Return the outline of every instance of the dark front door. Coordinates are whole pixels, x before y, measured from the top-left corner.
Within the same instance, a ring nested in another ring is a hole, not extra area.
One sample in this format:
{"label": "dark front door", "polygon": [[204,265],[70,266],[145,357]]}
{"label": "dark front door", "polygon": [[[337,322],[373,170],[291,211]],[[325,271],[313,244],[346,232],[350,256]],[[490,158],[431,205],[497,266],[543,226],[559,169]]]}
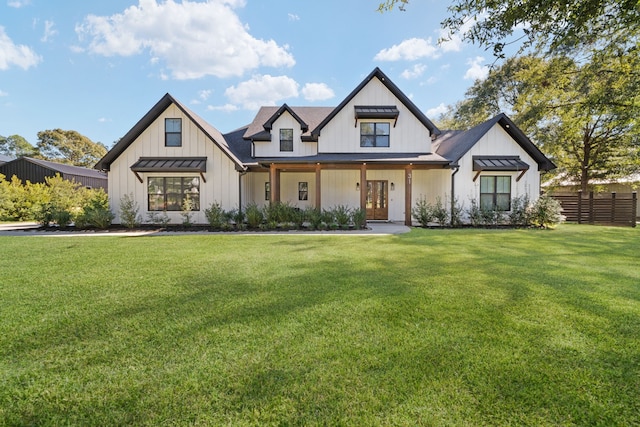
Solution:
{"label": "dark front door", "polygon": [[388,220],[388,181],[367,181],[367,186],[366,209],[367,220]]}

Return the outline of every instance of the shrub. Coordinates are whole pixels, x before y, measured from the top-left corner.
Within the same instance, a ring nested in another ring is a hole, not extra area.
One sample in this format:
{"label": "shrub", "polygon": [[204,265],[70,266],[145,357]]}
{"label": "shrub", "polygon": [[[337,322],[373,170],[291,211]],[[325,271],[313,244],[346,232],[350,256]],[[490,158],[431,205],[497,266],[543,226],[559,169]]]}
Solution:
{"label": "shrub", "polygon": [[447,209],[442,202],[441,198],[438,196],[432,210],[433,219],[441,226],[446,226],[448,222],[449,214]]}
{"label": "shrub", "polygon": [[245,207],[245,211],[247,222],[248,227],[254,229],[259,228],[262,223],[263,223],[264,219],[264,215],[261,208],[255,203],[250,203]]}
{"label": "shrub", "polygon": [[453,227],[460,227],[463,223],[462,219],[463,209],[456,197],[453,201],[452,205],[452,209],[450,219],[450,225]]}
{"label": "shrub", "polygon": [[108,198],[107,194],[101,189],[97,190],[91,190],[90,196],[85,202],[80,213],[76,216],[75,223],[76,227],[83,228],[94,227],[100,229],[105,229],[110,226],[115,216],[109,209]]}
{"label": "shrub", "polygon": [[193,226],[192,219],[194,203],[188,195],[183,199],[183,201],[181,206],[181,210],[180,214],[183,218],[182,223],[183,226],[188,227]]}
{"label": "shrub", "polygon": [[60,227],[67,227],[72,221],[72,214],[68,210],[60,209],[54,209],[51,213],[51,220],[55,223]]}
{"label": "shrub", "polygon": [[340,227],[348,226],[351,218],[351,209],[344,205],[338,205],[333,208],[333,214],[335,221],[338,225]]}
{"label": "shrub", "polygon": [[529,200],[528,195],[524,195],[513,198],[511,202],[511,210],[508,216],[510,224],[514,226],[524,226],[529,225]]}
{"label": "shrub", "polygon": [[226,221],[225,218],[225,213],[221,206],[218,202],[213,202],[209,208],[205,209],[205,215],[209,224],[212,229],[217,230],[221,229]]}
{"label": "shrub", "polygon": [[412,215],[416,220],[422,227],[427,227],[429,223],[433,221],[433,209],[431,205],[424,196],[417,200],[416,205],[412,210]]}
{"label": "shrub", "polygon": [[366,227],[366,210],[362,208],[357,208],[352,210],[352,221],[356,229],[361,229]]}
{"label": "shrub", "polygon": [[322,221],[322,213],[319,209],[312,207],[308,207],[304,212],[304,217],[309,223],[310,228],[315,230],[320,228]]}
{"label": "shrub", "polygon": [[546,194],[539,197],[537,201],[531,206],[529,211],[530,223],[535,226],[543,228],[553,228],[562,222],[564,218],[561,213],[562,209],[560,203]]}
{"label": "shrub", "polygon": [[170,218],[169,217],[165,211],[164,210],[161,216],[158,212],[148,212],[147,215],[148,220],[151,224],[158,225],[162,227],[166,227],[169,223],[170,222]]}
{"label": "shrub", "polygon": [[139,207],[137,203],[134,199],[133,194],[125,194],[120,200],[120,220],[123,225],[128,228],[133,228],[139,225],[141,221],[141,219],[138,213],[139,211]]}

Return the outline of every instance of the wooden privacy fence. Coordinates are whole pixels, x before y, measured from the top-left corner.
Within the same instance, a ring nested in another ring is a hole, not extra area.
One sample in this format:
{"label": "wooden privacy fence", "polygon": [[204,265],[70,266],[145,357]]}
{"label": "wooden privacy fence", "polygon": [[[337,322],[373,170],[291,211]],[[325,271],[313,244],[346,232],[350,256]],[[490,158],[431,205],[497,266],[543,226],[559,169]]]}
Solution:
{"label": "wooden privacy fence", "polygon": [[585,193],[579,191],[576,193],[556,193],[550,195],[561,204],[563,210],[562,214],[566,217],[566,221],[579,223],[600,224],[620,225],[636,227],[637,205],[637,193],[602,193],[594,194],[594,192]]}

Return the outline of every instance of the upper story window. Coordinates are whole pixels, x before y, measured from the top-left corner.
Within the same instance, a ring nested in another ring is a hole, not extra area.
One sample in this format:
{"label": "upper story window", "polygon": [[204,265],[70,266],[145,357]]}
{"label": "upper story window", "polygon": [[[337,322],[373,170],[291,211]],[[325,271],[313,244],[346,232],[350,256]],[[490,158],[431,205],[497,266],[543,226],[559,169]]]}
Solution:
{"label": "upper story window", "polygon": [[166,118],[165,121],[165,147],[182,147],[181,119],[179,118]]}
{"label": "upper story window", "polygon": [[361,134],[360,139],[360,147],[389,147],[390,139],[390,124],[385,122],[362,122],[360,125]]}
{"label": "upper story window", "polygon": [[508,211],[512,208],[510,207],[511,197],[511,176],[480,176],[480,205],[481,209],[488,210]]}
{"label": "upper story window", "polygon": [[293,152],[293,129],[280,129],[280,152]]}

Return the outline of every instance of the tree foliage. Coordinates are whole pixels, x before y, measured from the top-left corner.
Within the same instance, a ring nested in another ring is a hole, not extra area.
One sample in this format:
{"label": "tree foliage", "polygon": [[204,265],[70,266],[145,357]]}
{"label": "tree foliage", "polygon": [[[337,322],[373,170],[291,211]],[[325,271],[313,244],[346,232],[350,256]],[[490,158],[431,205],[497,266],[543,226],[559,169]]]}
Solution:
{"label": "tree foliage", "polygon": [[619,177],[638,171],[640,163],[639,123],[637,118],[640,114],[640,82],[621,70],[639,66],[633,57],[623,56],[609,63],[609,67],[619,69],[609,73],[601,72],[601,66],[592,62],[580,63],[563,55],[547,59],[534,56],[524,56],[506,60],[503,65],[493,69],[486,80],[477,82],[467,91],[465,99],[451,108],[441,124],[455,128],[468,128],[478,124],[503,111],[510,115],[519,127],[549,154],[553,157],[561,172],[579,183],[585,192],[592,180]]}
{"label": "tree foliage", "polygon": [[73,130],[54,129],[37,132],[38,140],[37,147],[42,157],[48,160],[80,166],[87,167],[91,167],[106,154],[107,150],[103,144],[94,142],[87,137]]}
{"label": "tree foliage", "polygon": [[23,137],[19,135],[12,135],[7,137],[0,136],[0,154],[5,155],[16,158],[27,156],[32,157],[38,154],[38,150],[33,146]]}
{"label": "tree foliage", "polygon": [[[499,57],[507,44],[521,38],[524,48],[534,46],[555,53],[579,50],[615,50],[637,48],[637,38],[640,31],[640,6],[636,0],[454,0],[448,8],[450,15],[442,23],[442,27],[453,33],[462,32],[461,37],[481,46],[492,48]],[[380,12],[390,10],[397,5],[401,10],[405,10],[410,0],[386,0],[378,4]]]}

